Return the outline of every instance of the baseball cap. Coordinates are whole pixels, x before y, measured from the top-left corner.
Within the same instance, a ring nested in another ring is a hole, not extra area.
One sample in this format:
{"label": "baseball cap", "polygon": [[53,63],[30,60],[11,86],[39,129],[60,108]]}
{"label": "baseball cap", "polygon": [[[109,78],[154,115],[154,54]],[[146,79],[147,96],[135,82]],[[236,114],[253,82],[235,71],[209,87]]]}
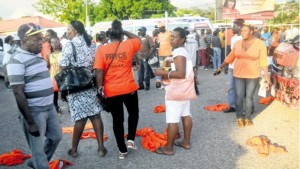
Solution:
{"label": "baseball cap", "polygon": [[145,33],[147,29],[145,29],[147,28],[143,26],[138,29],[140,31],[145,31]]}
{"label": "baseball cap", "polygon": [[165,27],[165,23],[162,23],[162,22],[157,25],[158,28],[163,27]]}
{"label": "baseball cap", "polygon": [[26,23],[28,24],[23,24],[19,27],[18,31],[18,35],[20,39],[21,40],[22,40],[26,37],[37,34],[38,33],[42,32],[41,27],[37,25],[36,25],[33,23]]}

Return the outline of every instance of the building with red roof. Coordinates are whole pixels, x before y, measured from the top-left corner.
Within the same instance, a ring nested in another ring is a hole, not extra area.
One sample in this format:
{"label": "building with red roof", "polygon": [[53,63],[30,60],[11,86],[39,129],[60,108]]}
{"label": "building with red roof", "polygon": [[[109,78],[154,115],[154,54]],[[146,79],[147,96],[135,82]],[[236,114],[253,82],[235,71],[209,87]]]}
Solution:
{"label": "building with red roof", "polygon": [[37,25],[41,26],[41,28],[53,28],[66,27],[66,25],[59,23],[55,21],[44,18],[40,16],[26,16],[18,19],[0,20],[0,36],[1,34],[4,35],[15,34],[17,31],[20,25],[27,23],[33,23]]}

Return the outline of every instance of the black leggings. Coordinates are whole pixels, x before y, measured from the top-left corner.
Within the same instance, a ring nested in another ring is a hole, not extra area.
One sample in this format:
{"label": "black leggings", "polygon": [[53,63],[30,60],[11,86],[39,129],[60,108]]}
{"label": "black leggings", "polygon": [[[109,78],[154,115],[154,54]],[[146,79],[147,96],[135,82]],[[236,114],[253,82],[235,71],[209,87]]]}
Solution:
{"label": "black leggings", "polygon": [[58,105],[58,92],[55,91],[54,94],[54,100],[53,101],[56,109],[57,111]]}
{"label": "black leggings", "polygon": [[107,101],[108,107],[109,105],[111,109],[111,113],[113,120],[113,129],[117,143],[120,152],[127,152],[127,147],[125,143],[124,134],[124,125],[123,127],[124,119],[124,114],[123,103],[124,103],[127,109],[128,113],[128,136],[127,140],[134,140],[135,138],[138,122],[139,118],[139,114],[138,97],[137,91],[135,91],[135,92],[127,94],[117,96],[108,98]]}

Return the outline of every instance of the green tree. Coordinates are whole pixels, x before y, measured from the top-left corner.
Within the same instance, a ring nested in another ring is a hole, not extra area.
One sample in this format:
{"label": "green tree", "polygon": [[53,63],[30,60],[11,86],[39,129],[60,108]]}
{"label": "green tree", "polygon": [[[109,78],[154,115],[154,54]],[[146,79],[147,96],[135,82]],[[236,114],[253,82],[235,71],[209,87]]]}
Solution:
{"label": "green tree", "polygon": [[[91,24],[92,25],[96,22],[115,19],[116,18],[121,20],[126,19],[138,19],[156,17],[160,17],[164,16],[164,12],[168,10],[169,16],[174,16],[175,6],[171,5],[169,0],[154,0],[150,1],[146,0],[102,0],[98,3],[94,3],[94,1],[89,0],[88,7],[88,11]],[[86,13],[86,7],[85,0],[39,0],[34,6],[36,10],[44,14],[46,14],[58,19],[61,22],[67,23],[73,20],[79,20],[85,23]]]}
{"label": "green tree", "polygon": [[212,8],[205,9],[193,8],[190,8],[186,9],[180,9],[175,12],[175,15],[179,17],[181,17],[185,15],[198,16],[204,17],[210,19],[210,20],[214,20],[214,9]]}
{"label": "green tree", "polygon": [[61,22],[68,22],[72,20],[77,20],[84,21],[85,17],[85,9],[83,5],[83,1],[81,0],[40,0],[35,4],[33,5],[37,11],[41,12],[41,13],[49,15],[57,19]]}
{"label": "green tree", "polygon": [[299,5],[298,3],[294,1],[291,1],[284,4],[275,4],[275,11],[277,14],[278,15],[269,21],[269,22],[277,24],[292,23],[299,23]]}
{"label": "green tree", "polygon": [[167,10],[170,16],[174,16],[173,13],[175,9],[176,8],[172,5],[171,5],[169,0],[150,0],[152,1],[144,0],[101,0],[97,9],[95,10],[96,18],[95,20],[99,21],[106,20],[111,20],[117,18],[122,20],[125,19],[140,19],[156,17],[160,17],[164,16],[164,12]]}

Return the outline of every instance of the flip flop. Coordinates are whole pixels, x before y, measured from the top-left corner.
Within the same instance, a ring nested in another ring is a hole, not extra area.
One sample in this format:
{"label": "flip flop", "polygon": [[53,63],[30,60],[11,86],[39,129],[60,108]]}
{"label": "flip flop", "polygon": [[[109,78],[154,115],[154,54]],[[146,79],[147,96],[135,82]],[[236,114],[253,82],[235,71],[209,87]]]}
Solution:
{"label": "flip flop", "polygon": [[188,147],[184,146],[181,142],[177,142],[173,145],[184,148],[186,150],[190,150],[191,148],[192,147]]}
{"label": "flip flop", "polygon": [[174,155],[174,153],[169,154],[163,151],[162,147],[158,147],[160,148],[157,148],[154,152],[158,154],[165,155]]}
{"label": "flip flop", "polygon": [[78,157],[78,153],[76,152],[72,152],[72,149],[69,149],[68,154],[69,155],[74,158],[77,158]]}

